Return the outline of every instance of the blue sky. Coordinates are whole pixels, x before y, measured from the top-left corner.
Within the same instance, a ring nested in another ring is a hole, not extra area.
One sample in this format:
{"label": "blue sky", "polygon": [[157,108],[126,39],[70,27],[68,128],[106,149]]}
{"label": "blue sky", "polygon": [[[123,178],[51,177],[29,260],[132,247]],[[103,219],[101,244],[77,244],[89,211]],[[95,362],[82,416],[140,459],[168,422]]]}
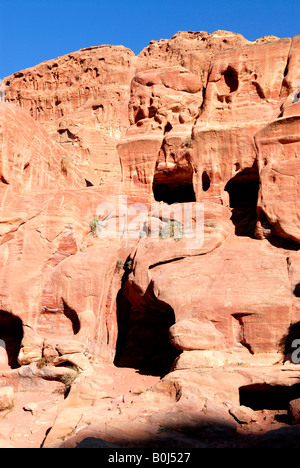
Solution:
{"label": "blue sky", "polygon": [[152,40],[169,38],[181,30],[206,31],[210,33],[220,29],[236,32],[251,40],[271,34],[281,37],[291,37],[300,33],[299,0],[254,0],[245,2],[233,0],[171,0],[126,1],[114,0],[25,0],[0,0],[0,79],[15,72],[35,65],[43,61],[58,57],[81,48],[103,44],[121,44],[128,47],[137,54]]}

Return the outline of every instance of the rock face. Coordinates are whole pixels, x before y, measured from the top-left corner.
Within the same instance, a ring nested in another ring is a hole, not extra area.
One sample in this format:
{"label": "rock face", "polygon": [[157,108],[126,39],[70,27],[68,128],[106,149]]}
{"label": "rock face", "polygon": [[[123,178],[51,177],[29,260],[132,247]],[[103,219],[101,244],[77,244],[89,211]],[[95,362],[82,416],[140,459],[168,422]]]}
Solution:
{"label": "rock face", "polygon": [[68,158],[68,153],[56,143],[51,141],[46,131],[32,118],[24,111],[15,106],[2,103],[0,103],[1,178],[2,189],[9,185],[15,193],[24,193],[39,190],[54,190],[70,188],[79,188],[85,186],[85,182],[83,177],[78,170],[74,162]]}
{"label": "rock face", "polygon": [[[0,320],[1,366],[7,371],[2,381],[20,388],[20,380],[76,380],[79,373],[94,382],[93,366],[98,363],[138,369],[142,373],[164,378],[125,408],[120,431],[128,426],[128,408],[138,407],[137,413],[149,402],[149,411],[136,430],[157,435],[156,403],[163,406],[166,427],[179,409],[190,421],[210,414],[232,434],[232,426],[259,425],[264,420],[238,398],[240,387],[261,386],[265,389],[293,386],[294,368],[288,376],[280,367],[288,360],[293,367],[300,320],[300,217],[300,145],[300,83],[299,60],[300,36],[282,39],[270,36],[251,42],[237,34],[221,30],[213,32],[180,32],[168,40],[153,41],[137,56],[126,47],[105,45],[83,49],[4,78],[6,102],[0,103]],[[55,448],[81,420],[88,424],[108,408],[79,393],[68,402],[91,400],[98,410],[84,414],[65,407],[44,445]],[[112,444],[125,445],[114,433],[97,428],[95,434]],[[95,435],[83,430],[82,440]],[[198,413],[191,416],[191,407],[197,405]],[[119,425],[113,417],[105,422]],[[149,423],[153,433],[144,429]],[[293,393],[289,401],[300,397]]]}
{"label": "rock face", "polygon": [[133,64],[135,59],[133,52],[121,46],[103,46],[87,48],[41,64],[33,68],[25,71],[17,72],[6,80],[6,101],[17,104],[29,112],[36,121],[42,124],[58,143],[69,152],[70,159],[77,163],[83,177],[90,183],[94,185],[106,184],[106,194],[113,185],[115,191],[118,187],[120,172],[116,143],[126,130],[128,126],[128,114],[127,110],[130,88],[130,82],[134,74]]}

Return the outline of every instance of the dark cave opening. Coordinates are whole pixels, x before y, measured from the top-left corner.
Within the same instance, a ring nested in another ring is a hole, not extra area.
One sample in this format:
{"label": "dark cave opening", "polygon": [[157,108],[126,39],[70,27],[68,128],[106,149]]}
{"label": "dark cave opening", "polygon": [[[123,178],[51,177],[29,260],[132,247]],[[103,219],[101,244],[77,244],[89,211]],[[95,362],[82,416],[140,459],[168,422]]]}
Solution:
{"label": "dark cave opening", "polygon": [[63,312],[66,318],[67,317],[71,323],[72,328],[74,335],[78,334],[80,330],[80,321],[77,312],[73,309],[68,306],[64,300],[63,299],[63,304],[64,308]]}
{"label": "dark cave opening", "polygon": [[18,358],[23,337],[23,327],[22,320],[18,317],[5,311],[0,310],[0,339],[4,342],[8,361],[8,365],[13,369],[19,367]]}
{"label": "dark cave opening", "polygon": [[206,171],[204,171],[202,175],[202,187],[203,191],[207,192],[206,191],[210,188],[211,181],[210,183],[210,178]]}
{"label": "dark cave opening", "polygon": [[229,66],[226,70],[223,75],[224,76],[224,80],[228,88],[230,93],[235,92],[238,88],[239,84],[238,79],[238,74],[233,68]]}
{"label": "dark cave opening", "polygon": [[239,236],[247,236],[254,237],[254,233],[257,219],[257,205],[259,186],[259,175],[256,167],[246,169],[240,172],[227,183],[224,189],[229,193],[230,207],[232,211],[232,215],[231,219],[235,227],[235,233]]}
{"label": "dark cave opening", "polygon": [[190,165],[182,167],[178,167],[171,171],[157,171],[154,176],[153,185],[153,191],[154,199],[159,202],[164,202],[168,204],[178,203],[195,202],[196,200],[193,185],[193,169]]}
{"label": "dark cave opening", "polygon": [[137,302],[137,305],[132,305],[128,298],[128,290],[125,278],[123,285],[118,294],[117,302],[118,337],[114,362],[117,367],[126,367],[136,369],[140,374],[158,376],[162,377],[169,372],[175,360],[182,351],[176,349],[171,345],[169,337],[169,329],[175,322],[175,317],[173,309],[169,305],[156,300],[144,306]]}
{"label": "dark cave opening", "polygon": [[254,410],[287,410],[290,401],[300,397],[300,384],[295,384],[290,386],[278,385],[273,386],[265,383],[260,384],[253,384],[239,388],[240,405],[243,405],[249,407]]}

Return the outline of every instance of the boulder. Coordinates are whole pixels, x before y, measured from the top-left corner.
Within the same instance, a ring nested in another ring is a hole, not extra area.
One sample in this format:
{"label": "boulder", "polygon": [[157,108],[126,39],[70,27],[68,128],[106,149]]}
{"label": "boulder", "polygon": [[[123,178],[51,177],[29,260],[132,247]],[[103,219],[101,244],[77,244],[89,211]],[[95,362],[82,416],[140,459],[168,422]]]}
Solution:
{"label": "boulder", "polygon": [[12,387],[0,387],[0,411],[2,411],[11,410],[14,406],[14,391]]}
{"label": "boulder", "polygon": [[220,351],[204,350],[193,350],[191,351],[184,351],[175,361],[173,367],[174,370],[187,369],[208,368],[221,367],[228,362],[228,358],[226,354]]}
{"label": "boulder", "polygon": [[239,424],[248,424],[250,423],[258,420],[258,416],[255,412],[255,411],[250,408],[243,405],[242,405],[238,407],[233,407],[229,409],[229,412]]}
{"label": "boulder", "polygon": [[290,420],[292,424],[299,424],[300,422],[300,400],[298,397],[297,399],[291,400],[289,403],[288,408],[288,412],[289,420]]}
{"label": "boulder", "polygon": [[182,350],[203,350],[222,349],[224,346],[224,338],[221,332],[217,330],[213,324],[211,323],[202,322],[196,318],[192,318],[190,319],[180,320],[173,325],[169,330],[169,335],[172,346]]}

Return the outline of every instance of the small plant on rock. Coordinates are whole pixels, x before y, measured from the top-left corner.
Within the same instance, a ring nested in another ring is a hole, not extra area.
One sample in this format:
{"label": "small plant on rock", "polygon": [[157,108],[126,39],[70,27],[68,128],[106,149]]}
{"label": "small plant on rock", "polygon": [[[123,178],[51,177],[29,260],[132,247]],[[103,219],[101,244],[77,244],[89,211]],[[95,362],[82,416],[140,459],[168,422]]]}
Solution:
{"label": "small plant on rock", "polygon": [[76,366],[72,366],[72,370],[76,372],[73,372],[67,373],[62,376],[60,380],[65,386],[65,390],[67,393],[70,389],[72,385],[78,374],[78,369]]}
{"label": "small plant on rock", "polygon": [[61,159],[61,171],[65,176],[69,173],[68,172],[69,167],[70,169],[71,163],[68,157],[63,155]]}
{"label": "small plant on rock", "polygon": [[54,358],[50,356],[45,356],[36,361],[36,365],[38,369],[42,369],[42,368],[52,364]]}
{"label": "small plant on rock", "polygon": [[164,225],[161,229],[160,234],[160,238],[163,239],[171,238],[178,242],[182,239],[183,235],[182,225],[180,222],[176,221],[170,221]]}
{"label": "small plant on rock", "polygon": [[133,261],[131,260],[127,260],[125,263],[125,269],[128,271],[132,271],[133,267]]}
{"label": "small plant on rock", "polygon": [[89,227],[90,225],[90,232],[92,232],[94,236],[96,236],[104,229],[105,225],[98,217],[94,217],[91,221]]}
{"label": "small plant on rock", "polygon": [[123,269],[124,267],[125,262],[124,261],[123,259],[119,258],[117,261],[116,265],[117,269]]}

